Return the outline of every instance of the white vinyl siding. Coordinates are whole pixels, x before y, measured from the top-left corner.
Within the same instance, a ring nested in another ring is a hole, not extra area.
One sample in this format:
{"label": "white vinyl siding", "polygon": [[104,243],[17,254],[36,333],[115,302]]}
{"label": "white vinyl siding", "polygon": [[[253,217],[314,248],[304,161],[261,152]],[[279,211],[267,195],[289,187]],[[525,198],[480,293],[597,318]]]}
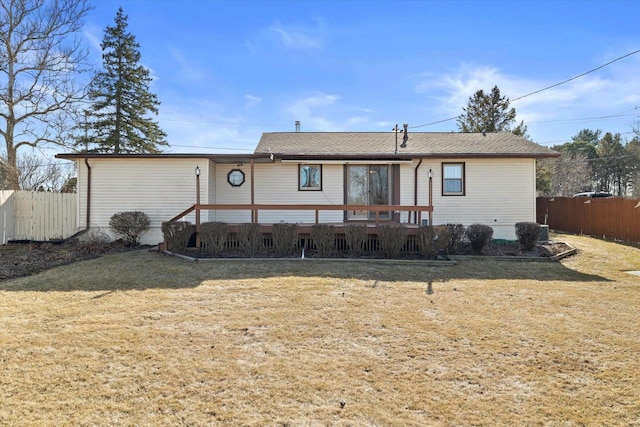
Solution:
{"label": "white vinyl siding", "polygon": [[[442,181],[440,162],[423,162],[419,170],[418,204],[428,204],[428,171],[430,166],[433,173],[433,224],[458,223],[468,225],[478,223],[490,226],[494,229],[494,238],[515,240],[515,223],[523,221],[535,221],[535,159],[506,159],[475,159],[443,160],[443,162],[465,163],[465,195],[457,197],[441,196]],[[409,187],[413,190],[413,184]]]}
{"label": "white vinyl siding", "polygon": [[[298,191],[298,164],[276,164],[256,165],[256,181],[255,190],[256,204],[343,204],[344,197],[343,188],[343,165],[322,165],[322,191]],[[266,223],[290,222],[315,223],[315,211],[260,211],[259,216],[259,222]],[[343,211],[321,211],[319,215],[319,222],[343,222]]]}
{"label": "white vinyl siding", "polygon": [[[299,168],[298,164],[291,163],[254,164],[255,180],[254,184],[255,204],[343,204],[343,165],[322,165],[322,191],[298,191]],[[216,181],[216,203],[223,204],[251,204],[251,178],[250,167],[245,165],[242,169],[247,177],[245,183],[240,187],[233,187],[226,181],[226,175],[235,165],[218,164],[217,168]],[[315,223],[315,211],[287,211],[263,210],[258,212],[258,223],[276,223],[280,222],[301,223]],[[232,223],[251,222],[251,214],[249,210],[227,211],[217,211],[217,220]],[[343,211],[321,211],[319,217],[320,222],[343,222]]]}
{"label": "white vinyl siding", "polygon": [[[109,220],[113,214],[123,211],[141,211],[146,213],[151,221],[151,229],[142,238],[142,244],[156,244],[162,241],[161,223],[175,216],[194,204],[196,199],[196,190],[195,167],[200,166],[201,203],[208,203],[208,194],[209,161],[201,159],[101,159],[89,158],[88,162],[91,168],[91,210],[90,227],[100,229],[110,235]],[[78,193],[79,198],[78,227],[84,229],[86,224],[87,194],[87,169],[84,161],[78,161],[79,182]],[[196,216],[192,213],[183,219],[194,222]]]}
{"label": "white vinyl siding", "polygon": [[[207,191],[207,203],[215,203],[216,197],[215,191],[217,179],[216,172],[218,165],[212,162],[208,162],[209,164],[208,183],[208,187],[202,187],[200,191]],[[203,215],[201,219],[203,222],[208,221],[213,222],[217,220],[215,211],[206,211]]]}
{"label": "white vinyl siding", "polygon": [[[235,164],[216,164],[215,185],[215,199],[210,203],[221,204],[251,204],[251,166],[246,164],[239,166]],[[216,221],[237,224],[242,223],[251,222],[251,210],[220,210],[213,213]],[[245,175],[245,182],[239,186],[232,186],[228,181],[228,174],[233,169],[240,169]]]}

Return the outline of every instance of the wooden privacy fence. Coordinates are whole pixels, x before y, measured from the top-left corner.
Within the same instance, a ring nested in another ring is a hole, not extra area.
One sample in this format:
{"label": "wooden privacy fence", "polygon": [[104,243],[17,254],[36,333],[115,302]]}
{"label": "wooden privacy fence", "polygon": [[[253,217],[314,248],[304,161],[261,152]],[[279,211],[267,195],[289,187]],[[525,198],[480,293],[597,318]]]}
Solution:
{"label": "wooden privacy fence", "polygon": [[554,198],[537,198],[537,222],[541,224],[548,224],[550,229],[579,234],[584,234],[609,239],[640,244],[640,199],[604,198],[592,198],[578,197],[572,198],[556,197]]}
{"label": "wooden privacy fence", "polygon": [[27,240],[32,241],[46,241],[66,238],[76,233],[77,199],[77,194],[21,191],[0,191],[0,244],[5,244],[9,241]]}

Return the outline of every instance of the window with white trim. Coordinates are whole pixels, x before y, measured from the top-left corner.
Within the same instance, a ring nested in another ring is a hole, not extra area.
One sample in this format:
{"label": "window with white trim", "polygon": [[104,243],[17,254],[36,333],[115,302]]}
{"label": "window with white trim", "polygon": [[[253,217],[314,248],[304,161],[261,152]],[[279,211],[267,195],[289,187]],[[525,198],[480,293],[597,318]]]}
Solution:
{"label": "window with white trim", "polygon": [[442,163],[442,174],[443,178],[442,185],[442,195],[458,195],[465,196],[465,163]]}

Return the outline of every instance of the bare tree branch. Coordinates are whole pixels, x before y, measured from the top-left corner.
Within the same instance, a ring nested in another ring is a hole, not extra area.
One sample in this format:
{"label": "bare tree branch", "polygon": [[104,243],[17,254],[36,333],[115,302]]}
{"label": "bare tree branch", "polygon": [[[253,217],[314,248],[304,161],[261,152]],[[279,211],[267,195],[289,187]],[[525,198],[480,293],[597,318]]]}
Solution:
{"label": "bare tree branch", "polygon": [[[18,163],[17,150],[24,146],[36,147],[46,144],[62,144],[69,128],[75,124],[72,120],[80,102],[86,97],[86,86],[78,83],[78,77],[91,69],[86,63],[87,51],[82,48],[79,35],[83,20],[91,8],[86,0],[0,0],[0,116],[5,124],[0,123],[0,137],[4,140],[7,156],[7,163],[16,170]],[[17,189],[20,185],[18,175],[11,176],[11,186]]]}

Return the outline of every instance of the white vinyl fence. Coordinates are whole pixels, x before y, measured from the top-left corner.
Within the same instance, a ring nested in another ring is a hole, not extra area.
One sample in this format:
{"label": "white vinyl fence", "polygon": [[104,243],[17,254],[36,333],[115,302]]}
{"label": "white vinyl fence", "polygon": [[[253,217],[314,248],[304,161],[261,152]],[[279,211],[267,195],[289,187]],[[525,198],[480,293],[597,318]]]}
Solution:
{"label": "white vinyl fence", "polygon": [[21,191],[0,191],[0,244],[4,245],[9,241],[31,240],[36,241],[47,241],[67,238],[76,232],[77,204],[77,194]]}

